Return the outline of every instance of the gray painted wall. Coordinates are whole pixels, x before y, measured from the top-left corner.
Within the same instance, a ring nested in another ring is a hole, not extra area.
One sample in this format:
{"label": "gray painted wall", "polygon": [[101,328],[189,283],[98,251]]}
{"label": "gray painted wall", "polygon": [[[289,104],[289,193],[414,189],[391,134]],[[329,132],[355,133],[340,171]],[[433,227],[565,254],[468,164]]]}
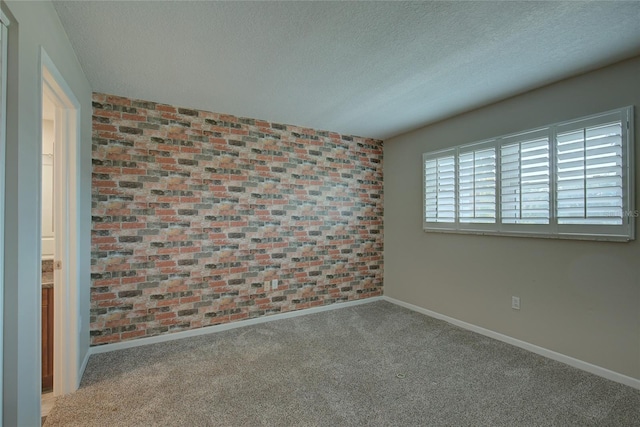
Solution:
{"label": "gray painted wall", "polygon": [[[422,182],[421,153],[428,151],[453,146],[630,105],[635,105],[636,144],[640,141],[638,113],[640,109],[640,57],[554,84],[385,141],[384,157],[385,227],[385,295],[585,361],[640,380],[640,241],[617,243],[426,233],[422,232]],[[640,149],[636,149],[636,189],[640,187]],[[511,310],[511,295],[521,297],[521,311]]]}
{"label": "gray painted wall", "polygon": [[38,123],[40,105],[40,46],[45,49],[81,104],[82,139],[81,158],[81,196],[79,201],[81,208],[80,262],[81,278],[79,298],[82,323],[80,333],[79,362],[83,360],[89,347],[90,231],[91,139],[91,88],[79,64],[53,6],[50,2],[30,2],[10,1],[2,4],[2,8],[12,21],[9,31],[7,138],[6,203],[4,341],[4,380],[3,417],[4,425],[40,425],[40,375],[40,255],[37,251],[39,238],[39,211],[41,188],[39,169],[41,146],[40,127]]}

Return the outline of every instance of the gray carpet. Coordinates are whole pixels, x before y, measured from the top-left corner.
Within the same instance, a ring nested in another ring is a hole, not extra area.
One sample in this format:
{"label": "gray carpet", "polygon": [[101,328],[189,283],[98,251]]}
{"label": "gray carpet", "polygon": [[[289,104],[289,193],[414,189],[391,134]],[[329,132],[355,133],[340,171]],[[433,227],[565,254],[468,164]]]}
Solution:
{"label": "gray carpet", "polygon": [[465,426],[640,426],[640,391],[601,378],[514,347],[385,302],[373,303],[242,328],[214,334],[96,355],[90,358],[80,389],[74,394],[59,398],[44,426]]}

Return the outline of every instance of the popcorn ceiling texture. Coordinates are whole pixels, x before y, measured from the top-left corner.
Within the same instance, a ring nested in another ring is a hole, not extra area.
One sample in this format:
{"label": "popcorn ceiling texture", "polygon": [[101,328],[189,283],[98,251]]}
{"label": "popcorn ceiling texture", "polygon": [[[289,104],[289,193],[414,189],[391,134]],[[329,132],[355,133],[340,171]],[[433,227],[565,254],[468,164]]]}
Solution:
{"label": "popcorn ceiling texture", "polygon": [[[186,105],[205,110],[215,109],[248,117],[267,117],[277,122],[303,123],[314,128],[387,139],[565,78],[638,55],[640,47],[640,1],[257,1],[52,1],[92,88],[148,99],[160,99],[175,105]],[[159,39],[157,29],[170,30],[170,36]],[[484,127],[476,126],[474,140]]]}
{"label": "popcorn ceiling texture", "polygon": [[[96,93],[93,99],[92,254],[91,331],[92,346],[213,325],[271,314],[382,295],[383,281],[383,153],[381,141],[177,107]],[[278,288],[267,290],[263,282],[278,279]]]}

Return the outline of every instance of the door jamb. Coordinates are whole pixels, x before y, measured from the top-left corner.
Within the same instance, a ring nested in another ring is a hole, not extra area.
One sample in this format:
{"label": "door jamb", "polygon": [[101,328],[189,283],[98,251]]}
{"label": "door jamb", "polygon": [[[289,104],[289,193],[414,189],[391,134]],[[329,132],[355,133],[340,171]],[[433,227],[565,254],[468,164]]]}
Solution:
{"label": "door jamb", "polygon": [[[4,388],[3,372],[4,358],[4,291],[4,233],[5,217],[4,213],[5,209],[5,189],[6,183],[5,179],[6,149],[6,116],[7,64],[8,32],[7,27],[11,24],[6,15],[0,11],[0,30],[1,34],[0,41],[0,49],[1,53],[0,62],[1,66],[0,75],[0,183],[1,181],[0,190],[0,402],[4,402],[3,392]],[[0,404],[0,425],[2,424],[3,416],[3,404]]]}
{"label": "door jamb", "polygon": [[79,385],[79,334],[81,320],[79,306],[79,273],[78,252],[80,216],[79,211],[80,167],[79,163],[80,147],[80,104],[70,88],[45,50],[41,47],[41,97],[48,96],[56,106],[55,117],[54,176],[55,189],[53,199],[55,242],[54,247],[55,261],[61,262],[61,269],[54,269],[54,397],[75,391]]}

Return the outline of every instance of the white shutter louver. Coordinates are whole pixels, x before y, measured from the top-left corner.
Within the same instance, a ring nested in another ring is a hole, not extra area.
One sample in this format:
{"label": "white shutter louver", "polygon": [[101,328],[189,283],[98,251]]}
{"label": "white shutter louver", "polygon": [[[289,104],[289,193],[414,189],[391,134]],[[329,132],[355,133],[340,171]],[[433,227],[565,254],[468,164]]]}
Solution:
{"label": "white shutter louver", "polygon": [[550,155],[549,140],[547,136],[522,142],[508,143],[501,146],[501,220],[503,224],[549,224],[550,218]]}
{"label": "white shutter louver", "polygon": [[557,212],[558,224],[619,225],[623,223],[623,201],[622,125],[620,121],[610,123],[563,132],[557,135]]}
{"label": "white shutter louver", "polygon": [[426,222],[438,222],[451,223],[455,222],[455,203],[456,197],[455,190],[455,155],[446,156],[425,160],[425,218]]}
{"label": "white shutter louver", "polygon": [[460,153],[458,157],[459,164],[458,168],[459,222],[464,223],[495,223],[496,219],[496,154],[495,147],[476,150]]}

